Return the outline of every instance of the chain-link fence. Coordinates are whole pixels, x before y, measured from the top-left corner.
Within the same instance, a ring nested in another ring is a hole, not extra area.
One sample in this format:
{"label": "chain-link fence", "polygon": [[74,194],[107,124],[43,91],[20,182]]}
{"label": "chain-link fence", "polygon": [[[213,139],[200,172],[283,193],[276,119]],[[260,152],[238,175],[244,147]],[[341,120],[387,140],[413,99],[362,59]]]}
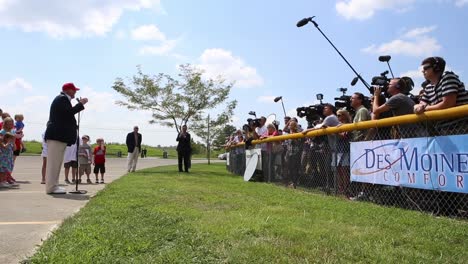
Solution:
{"label": "chain-link fence", "polygon": [[[458,114],[458,119],[432,121],[419,117],[407,118],[403,117],[393,118],[391,122],[385,121],[366,122],[366,129],[354,130],[352,126],[361,127],[351,124],[333,128],[321,129],[310,132],[305,137],[301,134],[269,138],[265,144],[258,140],[253,148],[262,150],[252,180],[277,183],[292,188],[303,188],[358,201],[366,201],[388,206],[392,206],[429,212],[435,214],[468,218],[468,127],[467,108],[463,108],[464,114]],[[250,151],[243,146],[230,148],[227,169],[234,174],[244,175]],[[354,141],[359,137],[363,141]]]}

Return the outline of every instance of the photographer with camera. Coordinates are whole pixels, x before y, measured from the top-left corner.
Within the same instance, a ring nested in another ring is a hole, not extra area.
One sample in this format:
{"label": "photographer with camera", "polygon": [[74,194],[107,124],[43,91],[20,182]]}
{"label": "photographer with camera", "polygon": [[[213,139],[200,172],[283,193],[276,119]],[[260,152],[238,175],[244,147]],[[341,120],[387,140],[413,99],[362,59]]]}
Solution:
{"label": "photographer with camera", "polygon": [[[399,116],[403,115],[412,114],[415,103],[411,98],[407,96],[412,89],[410,80],[407,76],[402,78],[394,78],[389,81],[387,92],[390,96],[386,103],[380,105],[380,96],[382,91],[381,87],[374,87],[374,99],[372,107],[372,120],[380,119],[382,114],[389,111],[395,116]],[[406,125],[394,126],[391,137],[394,138],[409,137],[409,134],[418,131],[418,127],[414,124],[408,124]]]}
{"label": "photographer with camera", "polygon": [[[310,140],[310,145],[309,149],[310,153],[310,158],[303,159],[303,164],[309,163],[311,164],[312,178],[317,185],[328,188],[334,185],[334,178],[331,169],[336,169],[336,158],[337,134],[329,134],[331,135],[317,137]],[[330,127],[338,126],[340,123],[335,113],[335,109],[333,105],[328,103],[323,105],[323,111],[322,113],[325,118],[322,123],[318,124],[312,128],[311,127],[301,133],[306,134],[310,131]],[[324,180],[326,182],[320,182]]]}
{"label": "photographer with camera", "polygon": [[316,125],[316,126],[307,129],[302,132],[303,134],[307,134],[307,132],[321,128],[332,127],[336,126],[340,123],[336,115],[334,114],[335,108],[332,104],[328,104],[324,104],[323,111],[323,116],[325,116],[325,118],[322,123]]}
{"label": "photographer with camera", "polygon": [[260,139],[261,137],[262,136],[268,133],[268,130],[266,124],[266,117],[262,116],[259,119],[259,123],[257,127],[255,129],[255,133],[254,135],[255,139]]}

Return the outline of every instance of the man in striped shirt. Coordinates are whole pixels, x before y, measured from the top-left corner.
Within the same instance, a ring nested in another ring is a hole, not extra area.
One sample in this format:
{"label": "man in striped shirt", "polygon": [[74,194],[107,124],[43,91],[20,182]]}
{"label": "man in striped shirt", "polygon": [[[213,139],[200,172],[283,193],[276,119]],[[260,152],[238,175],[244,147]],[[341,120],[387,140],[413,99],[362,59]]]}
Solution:
{"label": "man in striped shirt", "polygon": [[414,112],[417,114],[427,111],[444,109],[461,105],[468,104],[468,92],[465,88],[463,82],[460,81],[457,75],[452,72],[444,72],[446,64],[445,60],[440,57],[430,57],[423,60],[422,65],[422,72],[425,79],[430,82],[424,87],[424,92],[421,99],[421,103],[414,106]]}

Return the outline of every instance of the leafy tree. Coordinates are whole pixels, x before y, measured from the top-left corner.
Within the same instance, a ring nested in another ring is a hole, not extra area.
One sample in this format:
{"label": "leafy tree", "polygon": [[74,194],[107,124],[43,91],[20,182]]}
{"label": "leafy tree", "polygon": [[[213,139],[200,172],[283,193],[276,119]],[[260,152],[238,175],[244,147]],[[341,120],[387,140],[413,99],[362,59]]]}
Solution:
{"label": "leafy tree", "polygon": [[226,137],[230,136],[234,133],[235,133],[237,129],[232,125],[228,124],[224,124],[226,125],[220,127],[221,132],[220,130],[213,138],[212,144],[213,148],[218,149],[222,147],[225,143],[226,141]]}
{"label": "leafy tree", "polygon": [[227,105],[224,111],[223,111],[213,118],[213,117],[209,115],[204,118],[198,119],[193,122],[191,126],[191,130],[198,136],[204,139],[211,146],[213,142],[218,136],[218,135],[222,134],[224,126],[229,123],[231,118],[233,114],[233,111],[236,106],[236,101],[228,103]]}
{"label": "leafy tree", "polygon": [[[179,67],[180,72],[177,79],[174,78],[167,74],[161,73],[154,75],[150,75],[143,73],[140,66],[137,66],[137,74],[125,81],[123,78],[116,78],[112,87],[116,91],[123,95],[126,100],[116,102],[120,105],[132,110],[137,109],[150,111],[153,119],[148,122],[176,128],[177,133],[179,133],[181,125],[186,125],[190,120],[196,122],[202,120],[202,110],[213,109],[228,99],[229,93],[234,83],[228,83],[221,77],[214,79],[202,79],[203,71],[194,67],[189,64],[184,64]],[[233,109],[237,102],[232,101],[227,103]]]}

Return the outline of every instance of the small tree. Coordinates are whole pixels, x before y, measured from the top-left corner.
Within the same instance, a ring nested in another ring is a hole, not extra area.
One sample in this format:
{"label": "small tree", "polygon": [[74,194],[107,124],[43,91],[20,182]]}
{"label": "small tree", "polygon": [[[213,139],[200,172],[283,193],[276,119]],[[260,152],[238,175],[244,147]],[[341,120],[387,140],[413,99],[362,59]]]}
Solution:
{"label": "small tree", "polygon": [[221,127],[221,131],[216,135],[212,142],[212,144],[213,148],[218,149],[219,149],[225,144],[226,140],[226,138],[230,136],[234,133],[235,133],[237,129],[233,125],[227,124],[225,124],[225,125]]}
{"label": "small tree", "polygon": [[[203,110],[212,109],[227,100],[230,90],[233,86],[233,83],[227,83],[221,78],[204,80],[202,76],[204,72],[188,64],[179,66],[180,72],[177,80],[166,74],[161,73],[157,75],[151,76],[143,73],[140,66],[137,67],[137,74],[125,82],[123,78],[116,78],[112,87],[116,91],[123,95],[126,101],[118,101],[117,104],[132,109],[146,110],[152,112],[152,119],[148,122],[176,128],[178,134],[180,131],[180,127],[193,119],[195,122],[202,119],[201,114]],[[227,103],[236,105],[236,101]]]}
{"label": "small tree", "polygon": [[210,147],[214,141],[218,136],[218,135],[222,134],[224,126],[229,123],[232,116],[237,103],[236,101],[232,101],[226,106],[225,110],[213,118],[213,117],[208,118],[208,116],[205,118],[195,120],[192,124],[191,129],[195,134],[205,140],[205,141]]}

